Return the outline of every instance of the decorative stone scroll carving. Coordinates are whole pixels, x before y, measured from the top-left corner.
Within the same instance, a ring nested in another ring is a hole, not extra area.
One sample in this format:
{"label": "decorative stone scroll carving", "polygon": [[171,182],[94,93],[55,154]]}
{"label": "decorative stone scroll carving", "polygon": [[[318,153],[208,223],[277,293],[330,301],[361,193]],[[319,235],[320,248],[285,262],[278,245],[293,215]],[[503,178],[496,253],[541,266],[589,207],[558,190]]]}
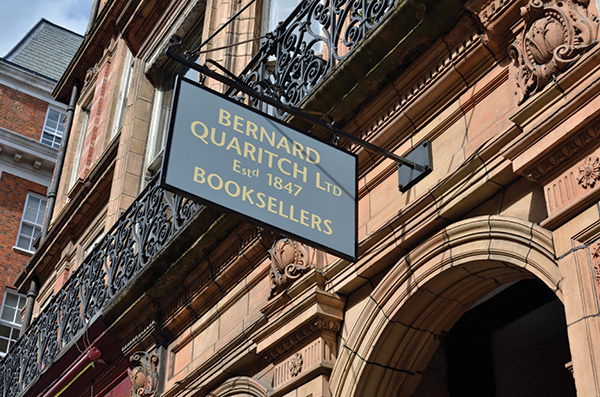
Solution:
{"label": "decorative stone scroll carving", "polygon": [[588,11],[589,0],[529,0],[528,4],[521,8],[521,14],[525,22],[524,29],[521,36],[514,41],[509,48],[509,55],[513,61],[516,68],[517,94],[519,98],[519,104],[523,103],[529,96],[540,90],[559,73],[566,69],[571,63],[579,58],[591,47],[596,44],[599,30],[599,22],[597,17]]}
{"label": "decorative stone scroll carving", "polygon": [[284,238],[276,241],[268,252],[271,258],[271,278],[272,282],[271,293],[271,298],[288,286],[295,280],[299,278],[310,269],[315,267],[314,261],[315,253],[314,249],[304,244],[288,238]]}
{"label": "decorative stone scroll carving", "polygon": [[128,372],[132,384],[131,391],[131,396],[153,397],[156,396],[158,381],[158,368],[159,358],[154,354],[149,354],[145,352],[135,352],[130,358],[131,363]]}
{"label": "decorative stone scroll carving", "polygon": [[87,70],[84,80],[84,85],[83,83],[82,91],[86,91],[90,85],[96,78],[99,71],[99,68],[95,65]]}
{"label": "decorative stone scroll carving", "polygon": [[596,156],[592,157],[588,157],[584,160],[583,165],[579,166],[579,174],[577,178],[578,183],[585,189],[594,187],[597,181],[600,180],[600,161],[599,157]]}

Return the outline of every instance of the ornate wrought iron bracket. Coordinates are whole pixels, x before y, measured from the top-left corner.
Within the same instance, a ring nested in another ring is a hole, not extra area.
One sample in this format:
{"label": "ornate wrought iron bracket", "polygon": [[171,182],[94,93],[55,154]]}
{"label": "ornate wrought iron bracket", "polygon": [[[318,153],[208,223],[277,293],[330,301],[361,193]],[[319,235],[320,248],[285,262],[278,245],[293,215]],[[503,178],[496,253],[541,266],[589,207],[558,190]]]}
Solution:
{"label": "ornate wrought iron bracket", "polygon": [[[282,111],[301,118],[313,124],[324,128],[336,135],[341,136],[371,151],[382,155],[398,163],[399,171],[402,175],[401,180],[402,182],[400,190],[403,192],[431,171],[431,152],[429,149],[429,143],[425,142],[419,147],[405,158],[397,155],[373,144],[357,137],[335,126],[308,114],[297,108],[284,104],[277,100],[262,94],[238,79],[234,80],[195,62],[190,59],[181,56],[175,52],[176,48],[182,47],[183,43],[183,39],[179,36],[173,35],[170,40],[171,44],[166,51],[167,56],[183,65],[192,69],[203,75],[207,76],[227,85],[256,99],[274,107]],[[423,156],[421,152],[422,147],[428,148],[424,153],[428,156]],[[424,163],[417,163],[411,158],[417,159],[420,161],[426,160]],[[411,171],[406,174],[405,169]]]}

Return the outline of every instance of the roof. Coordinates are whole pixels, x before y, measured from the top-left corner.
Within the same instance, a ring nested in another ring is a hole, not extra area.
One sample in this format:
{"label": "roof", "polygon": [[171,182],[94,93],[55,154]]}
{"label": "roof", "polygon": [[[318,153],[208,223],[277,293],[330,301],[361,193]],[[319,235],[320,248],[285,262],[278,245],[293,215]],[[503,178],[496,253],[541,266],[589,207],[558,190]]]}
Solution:
{"label": "roof", "polygon": [[54,81],[58,81],[62,75],[83,40],[83,36],[54,24],[42,18],[11,51],[6,55],[5,59],[13,64],[23,68]]}

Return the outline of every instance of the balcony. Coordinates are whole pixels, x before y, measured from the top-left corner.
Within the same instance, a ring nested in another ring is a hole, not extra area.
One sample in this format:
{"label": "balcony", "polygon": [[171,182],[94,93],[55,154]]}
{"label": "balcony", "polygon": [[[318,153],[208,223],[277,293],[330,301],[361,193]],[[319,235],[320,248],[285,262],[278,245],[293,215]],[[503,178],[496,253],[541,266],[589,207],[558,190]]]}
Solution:
{"label": "balcony", "polygon": [[286,20],[280,23],[274,31],[267,34],[264,42],[248,65],[239,76],[240,80],[265,96],[276,99],[285,105],[296,106],[314,89],[327,73],[336,67],[355,47],[359,46],[370,31],[389,15],[396,5],[397,0],[337,0],[331,1],[307,0],[302,2]]}
{"label": "balcony", "polygon": [[158,185],[158,178],[154,178],[128,210],[122,214],[118,221],[94,248],[79,267],[74,271],[60,291],[53,297],[45,308],[0,363],[0,396],[17,396],[28,389],[61,355],[64,351],[87,332],[89,325],[95,321],[106,306],[114,300],[125,288],[156,256],[200,211],[203,207],[189,200],[161,189]]}
{"label": "balcony", "polygon": [[[286,105],[302,108],[306,112],[328,116],[341,126],[368,101],[379,94],[382,86],[389,84],[401,69],[416,66],[411,64],[421,53],[424,48],[449,31],[457,23],[464,10],[459,0],[441,2],[433,0],[410,1],[398,0],[303,0],[285,21],[281,22],[273,32],[269,33],[255,55],[239,76],[239,80],[265,96],[275,99]],[[264,111],[271,111],[265,105],[249,97],[251,105]],[[231,88],[227,93],[231,96],[246,100],[246,96]],[[287,115],[276,109],[275,116],[282,118]],[[300,120],[298,127],[312,129],[313,125],[302,125]],[[447,42],[450,47],[456,42]]]}

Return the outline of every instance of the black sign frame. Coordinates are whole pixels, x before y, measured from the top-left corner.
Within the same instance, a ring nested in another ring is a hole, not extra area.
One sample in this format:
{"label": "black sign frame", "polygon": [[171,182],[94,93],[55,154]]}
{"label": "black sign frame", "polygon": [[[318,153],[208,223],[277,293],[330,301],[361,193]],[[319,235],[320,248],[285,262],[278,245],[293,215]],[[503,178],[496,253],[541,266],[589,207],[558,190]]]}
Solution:
{"label": "black sign frame", "polygon": [[[237,101],[189,79],[179,75],[176,76],[168,127],[160,180],[160,184],[163,188],[214,208],[222,212],[232,214],[244,220],[275,231],[283,236],[289,237],[349,261],[356,261],[358,249],[358,185],[357,181],[358,169],[358,156],[339,147],[325,140],[307,133],[270,115]],[[310,139],[317,141],[328,146],[332,149],[343,153],[352,157],[354,162],[354,174],[353,193],[354,197],[353,212],[353,245],[352,252],[342,252],[323,244],[317,240],[286,230],[276,225],[271,224],[255,217],[249,216],[236,210],[199,196],[167,183],[166,178],[171,158],[173,133],[178,110],[180,105],[179,95],[183,81],[227,101],[237,107],[241,107],[258,115],[295,131]]]}

